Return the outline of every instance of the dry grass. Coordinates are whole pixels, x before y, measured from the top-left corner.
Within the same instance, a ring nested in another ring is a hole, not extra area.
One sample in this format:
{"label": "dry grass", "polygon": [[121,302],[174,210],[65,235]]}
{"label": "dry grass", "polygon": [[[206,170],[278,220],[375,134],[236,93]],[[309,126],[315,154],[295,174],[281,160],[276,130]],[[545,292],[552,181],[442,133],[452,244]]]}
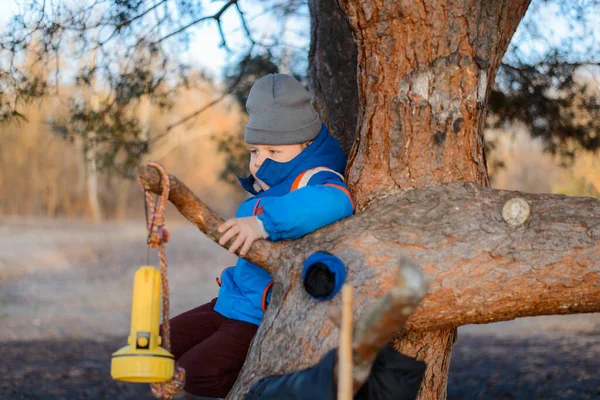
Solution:
{"label": "dry grass", "polygon": [[[158,266],[155,251],[148,251],[145,242],[145,228],[142,222],[110,223],[99,225],[65,221],[20,221],[4,219],[0,223],[0,323],[0,341],[66,338],[100,339],[104,336],[126,335],[129,327],[133,275],[138,267],[147,264],[149,252],[150,263]],[[190,225],[191,224],[171,224],[172,238],[167,247],[171,293],[172,315],[209,301],[218,292],[215,278],[226,267],[235,262],[235,257],[219,247]]]}

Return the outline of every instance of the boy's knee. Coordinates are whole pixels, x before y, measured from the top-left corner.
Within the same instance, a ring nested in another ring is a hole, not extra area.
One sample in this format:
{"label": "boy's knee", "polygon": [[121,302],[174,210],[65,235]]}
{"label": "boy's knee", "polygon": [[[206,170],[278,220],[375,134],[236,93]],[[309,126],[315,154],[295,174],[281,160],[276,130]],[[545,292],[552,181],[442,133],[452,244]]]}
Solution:
{"label": "boy's knee", "polygon": [[192,366],[188,371],[186,368],[186,383],[184,389],[187,392],[196,396],[217,397],[226,397],[228,393],[231,389],[237,378],[239,371],[232,372],[218,366],[206,367],[208,366],[196,367]]}

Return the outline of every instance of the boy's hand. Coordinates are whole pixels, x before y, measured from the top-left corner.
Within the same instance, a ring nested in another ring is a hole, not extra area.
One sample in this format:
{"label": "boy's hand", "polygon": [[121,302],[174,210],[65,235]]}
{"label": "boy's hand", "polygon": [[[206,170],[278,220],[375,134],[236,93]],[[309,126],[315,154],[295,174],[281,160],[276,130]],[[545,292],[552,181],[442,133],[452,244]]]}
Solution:
{"label": "boy's hand", "polygon": [[268,237],[268,235],[264,229],[262,222],[255,216],[250,217],[236,218],[230,219],[223,223],[217,230],[224,235],[219,240],[219,244],[223,246],[237,235],[237,236],[229,248],[230,252],[235,253],[237,249],[241,246],[240,255],[243,256],[247,253],[254,241]]}

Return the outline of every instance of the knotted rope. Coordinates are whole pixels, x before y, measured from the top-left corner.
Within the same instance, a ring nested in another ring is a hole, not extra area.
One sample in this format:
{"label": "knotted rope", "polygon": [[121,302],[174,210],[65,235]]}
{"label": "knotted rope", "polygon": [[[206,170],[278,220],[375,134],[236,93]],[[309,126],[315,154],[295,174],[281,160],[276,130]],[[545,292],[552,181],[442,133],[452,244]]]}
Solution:
{"label": "knotted rope", "polygon": [[[171,353],[169,313],[169,292],[165,246],[170,237],[170,233],[166,227],[164,217],[164,213],[170,190],[170,182],[169,177],[165,169],[160,163],[150,161],[145,163],[146,166],[151,166],[157,169],[161,178],[159,183],[162,190],[156,201],[152,198],[150,191],[146,188],[141,178],[138,179],[144,190],[146,205],[146,215],[147,227],[149,232],[148,241],[149,248],[158,248],[162,289],[162,306],[163,310],[162,333],[162,341],[164,348]],[[152,394],[159,399],[171,399],[182,390],[185,384],[185,370],[177,365],[173,377],[170,381],[151,383]]]}

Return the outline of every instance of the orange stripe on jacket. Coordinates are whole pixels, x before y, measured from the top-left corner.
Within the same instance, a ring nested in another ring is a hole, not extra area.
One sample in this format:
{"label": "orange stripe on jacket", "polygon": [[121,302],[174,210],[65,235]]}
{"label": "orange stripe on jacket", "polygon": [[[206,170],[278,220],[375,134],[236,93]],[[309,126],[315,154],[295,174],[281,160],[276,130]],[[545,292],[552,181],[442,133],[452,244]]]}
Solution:
{"label": "orange stripe on jacket", "polygon": [[254,207],[253,214],[251,215],[255,216],[257,215],[257,211],[259,211],[259,207],[258,207],[261,200],[260,198],[259,198]]}
{"label": "orange stripe on jacket", "polygon": [[304,171],[298,175],[294,181],[290,190],[290,192],[295,190],[299,188],[298,187],[303,177],[308,171]]}
{"label": "orange stripe on jacket", "polygon": [[272,286],[273,285],[273,281],[271,281],[265,288],[263,293],[262,302],[262,311],[265,312],[266,310],[266,303],[267,295],[269,290]]}
{"label": "orange stripe on jacket", "polygon": [[295,179],[290,190],[290,192],[298,189],[302,180],[307,173],[310,173],[316,170],[322,170],[316,172],[326,171],[339,175],[343,180],[343,176],[335,171],[327,167],[323,166],[319,166],[305,171],[299,174]]}
{"label": "orange stripe on jacket", "polygon": [[327,186],[334,187],[343,191],[348,197],[351,203],[353,209],[355,209],[355,206],[351,195],[349,191],[349,190],[342,186],[335,184],[324,184],[324,186]]}

